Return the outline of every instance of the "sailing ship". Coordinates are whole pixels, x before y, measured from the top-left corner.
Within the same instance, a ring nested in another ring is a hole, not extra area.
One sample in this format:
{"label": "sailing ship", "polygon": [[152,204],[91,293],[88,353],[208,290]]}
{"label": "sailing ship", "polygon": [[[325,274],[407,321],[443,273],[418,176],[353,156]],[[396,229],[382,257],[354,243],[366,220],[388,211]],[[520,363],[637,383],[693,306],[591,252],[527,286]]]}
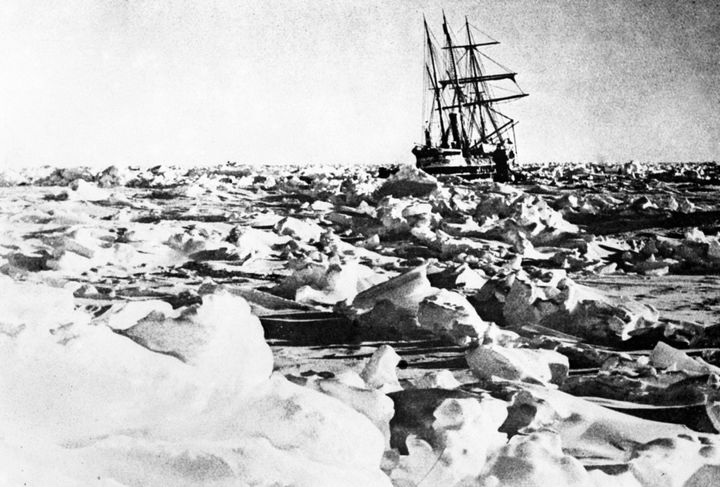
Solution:
{"label": "sailing ship", "polygon": [[[470,25],[466,17],[461,31],[462,41],[457,41],[443,13],[442,42],[438,42],[424,18],[425,62],[424,66],[423,133],[424,144],[415,146],[412,151],[416,158],[417,167],[431,174],[457,174],[467,178],[494,177],[500,181],[509,179],[509,166],[513,163],[517,151],[515,147],[515,127],[518,122],[498,111],[498,104],[528,96],[515,81],[517,75],[495,61],[479,49],[500,43]],[[476,39],[474,33],[480,34],[489,39]]]}

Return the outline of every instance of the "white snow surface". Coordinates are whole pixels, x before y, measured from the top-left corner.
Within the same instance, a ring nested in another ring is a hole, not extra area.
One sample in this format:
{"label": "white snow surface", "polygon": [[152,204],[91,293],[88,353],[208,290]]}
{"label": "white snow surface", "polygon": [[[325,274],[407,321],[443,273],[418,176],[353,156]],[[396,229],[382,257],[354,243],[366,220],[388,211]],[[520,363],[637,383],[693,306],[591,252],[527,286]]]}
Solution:
{"label": "white snow surface", "polygon": [[278,485],[311,486],[390,486],[390,481],[379,469],[385,439],[368,418],[329,396],[288,382],[284,377],[272,374],[273,356],[264,340],[262,326],[243,299],[226,293],[205,296],[202,304],[175,311],[161,308],[150,317],[158,323],[193,326],[196,339],[176,346],[195,349],[177,351],[193,358],[184,362],[171,353],[157,353],[75,309],[71,291],[1,278],[0,315],[0,453],[0,485],[105,486],[263,486]]}

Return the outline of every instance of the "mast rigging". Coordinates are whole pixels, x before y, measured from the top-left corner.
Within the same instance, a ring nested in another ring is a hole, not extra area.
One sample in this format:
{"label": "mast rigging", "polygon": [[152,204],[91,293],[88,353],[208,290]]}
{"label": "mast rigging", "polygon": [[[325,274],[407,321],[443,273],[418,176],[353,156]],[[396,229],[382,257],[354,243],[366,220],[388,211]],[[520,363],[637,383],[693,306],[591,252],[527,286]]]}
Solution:
{"label": "mast rigging", "polygon": [[[488,40],[474,38],[470,23],[466,16],[461,41],[456,43],[444,12],[442,13],[443,45],[433,35],[425,17],[423,16],[424,40],[426,56],[424,70],[429,111],[425,113],[424,144],[413,149],[418,161],[418,168],[434,167],[441,172],[481,171],[477,167],[493,167],[494,153],[507,148],[510,154],[510,138],[514,139],[514,127],[518,122],[497,110],[497,104],[529,96],[519,88],[516,78],[519,74],[504,67],[482,52],[479,48],[501,44],[485,34]],[[483,62],[484,57],[492,62],[491,69],[487,69]],[[449,163],[450,159],[458,157],[458,163]],[[515,86],[511,91],[502,86]],[[460,169],[452,164],[465,166]],[[438,56],[439,48],[443,54]],[[481,32],[474,27],[474,31]]]}

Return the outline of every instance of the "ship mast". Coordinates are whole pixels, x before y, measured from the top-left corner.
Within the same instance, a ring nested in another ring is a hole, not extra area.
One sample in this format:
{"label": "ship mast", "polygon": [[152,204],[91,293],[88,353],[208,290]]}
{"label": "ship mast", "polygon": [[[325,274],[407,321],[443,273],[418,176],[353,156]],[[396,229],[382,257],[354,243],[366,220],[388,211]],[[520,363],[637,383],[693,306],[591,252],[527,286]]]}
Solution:
{"label": "ship mast", "polygon": [[[439,116],[440,143],[439,148],[446,149],[450,147],[449,140],[453,140],[451,147],[461,149],[464,157],[486,154],[482,145],[486,143],[503,143],[503,135],[514,129],[516,122],[495,108],[495,104],[527,96],[517,84],[515,80],[517,73],[512,72],[480,51],[479,47],[500,44],[491,38],[487,41],[475,41],[467,16],[465,19],[465,29],[466,42],[455,43],[446,16],[443,11],[443,29],[445,45],[440,47],[448,53],[444,56],[438,57],[438,40],[432,35],[425,16],[423,16],[426,50],[424,73],[432,91],[429,115],[425,128],[425,147],[433,147],[432,131],[437,130],[435,115]],[[514,94],[494,93],[495,89],[507,90],[491,83],[508,80],[515,84],[519,92]],[[503,72],[487,71],[482,57],[502,68]]]}
{"label": "ship mast", "polygon": [[454,94],[452,107],[458,106],[460,108],[459,112],[460,116],[460,128],[463,135],[458,134],[458,127],[457,116],[455,112],[449,113],[451,127],[455,141],[459,144],[465,153],[468,148],[468,143],[463,116],[462,107],[465,103],[465,95],[459,83],[453,44],[447,24],[445,13],[443,11],[443,30],[446,37],[447,47],[449,54],[449,58],[450,70],[448,70],[448,75],[451,76],[450,81],[453,85],[455,94]]}
{"label": "ship mast", "polygon": [[[423,18],[425,32],[430,61],[429,65],[426,61],[426,70],[432,84],[432,88],[434,92],[434,96],[438,111],[442,115],[442,101],[440,93],[442,89],[438,82],[436,64],[434,50],[427,22],[424,15]],[[440,116],[441,142],[441,147],[446,146],[446,135],[444,122],[442,116]],[[434,113],[431,109],[431,114]]]}
{"label": "ship mast", "polygon": [[476,56],[472,35],[469,27],[469,23],[466,16],[466,29],[468,41],[471,71],[476,95],[476,100],[479,105],[479,114],[481,122],[480,140],[481,144],[487,142],[487,137],[484,119],[481,108],[485,107],[488,117],[496,133],[498,130],[498,126],[494,116],[489,107],[489,103],[483,99],[483,93],[488,93],[485,79],[482,75],[480,64]]}
{"label": "ship mast", "polygon": [[[467,35],[467,40],[469,48],[468,49],[470,70],[473,80],[472,82],[475,94],[477,100],[482,100],[482,94],[478,80],[481,72],[475,53],[473,42],[467,17],[465,17],[465,23]],[[481,109],[478,112],[480,122],[479,125],[480,141],[481,143],[486,141],[485,131],[486,132],[484,120]],[[472,116],[472,120],[477,127],[478,123],[475,119],[475,110],[471,110]]]}

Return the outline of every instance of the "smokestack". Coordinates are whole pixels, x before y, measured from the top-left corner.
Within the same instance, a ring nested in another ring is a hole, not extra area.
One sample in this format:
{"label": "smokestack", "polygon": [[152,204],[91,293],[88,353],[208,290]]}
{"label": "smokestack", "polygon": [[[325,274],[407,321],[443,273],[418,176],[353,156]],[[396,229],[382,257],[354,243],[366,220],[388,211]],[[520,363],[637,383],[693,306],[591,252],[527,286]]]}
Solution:
{"label": "smokestack", "polygon": [[460,146],[461,142],[459,134],[457,119],[457,114],[455,113],[450,113],[449,116],[451,129],[454,141],[455,141],[458,147]]}

